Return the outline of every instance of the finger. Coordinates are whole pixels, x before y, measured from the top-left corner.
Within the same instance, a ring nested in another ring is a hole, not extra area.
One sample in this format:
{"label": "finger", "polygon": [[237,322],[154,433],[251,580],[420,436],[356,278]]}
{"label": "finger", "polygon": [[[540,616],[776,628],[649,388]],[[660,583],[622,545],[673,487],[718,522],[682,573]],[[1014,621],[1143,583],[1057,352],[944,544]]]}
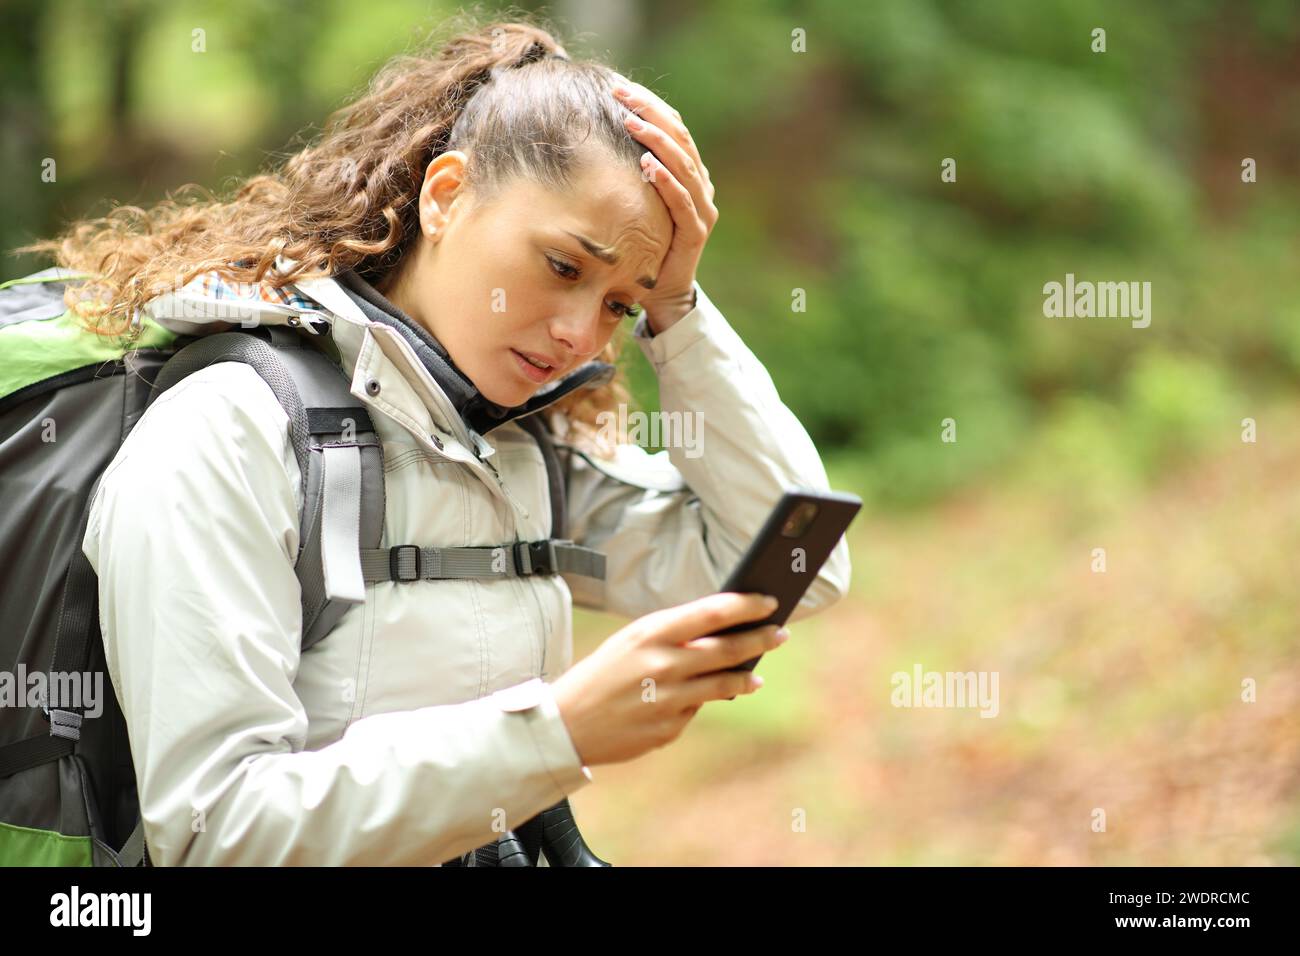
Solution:
{"label": "finger", "polygon": [[699,165],[666,133],[654,124],[629,116],[627,121],[629,132],[641,143],[649,148],[653,159],[670,171],[675,179],[684,186],[691,200],[691,211],[707,226],[711,226],[716,213],[706,194],[707,186],[700,174]]}
{"label": "finger", "polygon": [[625,106],[643,119],[648,120],[669,135],[691,160],[703,185],[703,196],[707,204],[713,202],[715,191],[709,171],[689,130],[682,120],[681,114],[651,90],[638,84],[633,84],[629,95],[621,98]]}
{"label": "finger", "polygon": [[742,623],[761,620],[769,616],[778,606],[776,599],[763,594],[731,592],[721,592],[679,605],[654,612],[641,619],[648,629],[653,643],[679,646],[690,640]]}
{"label": "finger", "polygon": [[[682,121],[681,114],[648,88],[619,76],[621,83],[615,87],[615,95],[624,106],[637,115],[652,122],[669,133],[697,165],[703,185],[703,196],[707,204],[712,204],[716,193],[711,177],[689,130]],[[619,94],[619,86],[625,89],[625,93]],[[716,208],[712,216],[716,222]]]}
{"label": "finger", "polygon": [[701,169],[704,165],[694,141],[679,112],[651,90],[643,85],[627,81],[622,84],[628,91],[626,95],[619,96],[616,88],[616,96],[631,111],[657,125],[668,132]]}
{"label": "finger", "polygon": [[742,694],[752,693],[758,690],[762,683],[762,678],[750,671],[724,671],[695,678],[685,684],[682,698],[684,702],[703,704],[711,700],[729,699]]}
{"label": "finger", "polygon": [[703,217],[697,204],[697,200],[653,153],[642,159],[642,168],[646,177],[655,187],[668,209],[674,222],[674,233],[671,247],[684,247],[692,249],[702,248],[707,241],[712,223]]}
{"label": "finger", "polygon": [[682,653],[684,673],[695,676],[733,667],[781,646],[788,637],[788,632],[782,635],[784,629],[775,624],[724,636],[709,636],[698,638],[685,645]]}

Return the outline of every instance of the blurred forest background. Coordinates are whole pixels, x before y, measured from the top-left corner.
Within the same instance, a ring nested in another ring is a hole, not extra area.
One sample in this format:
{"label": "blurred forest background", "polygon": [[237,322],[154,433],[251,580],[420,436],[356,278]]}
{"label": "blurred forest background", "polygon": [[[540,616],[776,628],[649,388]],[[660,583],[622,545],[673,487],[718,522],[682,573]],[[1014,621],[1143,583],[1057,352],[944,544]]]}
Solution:
{"label": "blurred forest background", "polygon": [[[1053,0],[828,0],[824,2],[572,0],[545,7],[571,54],[593,54],[657,91],[683,114],[711,171],[722,216],[701,265],[700,282],[769,369],[783,397],[823,449],[834,486],[862,493],[868,505],[853,528],[854,590],[845,603],[793,628],[795,639],[759,665],[768,685],[751,697],[706,708],[679,742],[630,765],[603,768],[573,802],[593,848],[616,863],[1300,863],[1300,666],[1296,654],[1300,374],[1300,8],[1290,0],[1153,2]],[[144,205],[191,181],[219,190],[286,155],[376,70],[459,5],[399,0],[292,2],[9,0],[0,7],[1,244],[7,250],[115,202]],[[927,669],[1000,673],[1001,714],[892,708],[890,675],[919,663]],[[1070,273],[1080,280],[1151,282],[1151,320],[1043,317],[1043,286]],[[580,611],[578,657],[624,622]],[[655,407],[653,374],[632,348],[628,368],[642,403]],[[2,278],[23,275],[48,263],[7,256]],[[43,158],[57,159],[57,182],[41,182]],[[206,30],[206,53],[191,52],[193,28]],[[940,179],[944,159],[956,160],[955,182]],[[956,421],[956,442],[940,440],[946,418]],[[1106,52],[1093,52],[1095,28],[1106,30]]]}

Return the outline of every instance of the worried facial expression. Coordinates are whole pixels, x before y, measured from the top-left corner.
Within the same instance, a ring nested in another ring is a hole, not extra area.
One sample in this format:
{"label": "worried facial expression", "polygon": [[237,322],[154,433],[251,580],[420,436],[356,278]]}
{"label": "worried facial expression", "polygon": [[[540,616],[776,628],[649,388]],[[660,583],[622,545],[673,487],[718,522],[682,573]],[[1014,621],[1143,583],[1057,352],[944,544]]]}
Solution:
{"label": "worried facial expression", "polygon": [[430,162],[420,196],[421,236],[409,259],[380,288],[392,301],[431,332],[485,397],[508,408],[524,403],[540,388],[599,355],[638,298],[654,284],[672,238],[673,220],[653,185],[636,172],[593,154],[578,168],[571,187],[561,193],[521,176],[508,181],[484,201],[465,185],[466,154],[452,150]]}

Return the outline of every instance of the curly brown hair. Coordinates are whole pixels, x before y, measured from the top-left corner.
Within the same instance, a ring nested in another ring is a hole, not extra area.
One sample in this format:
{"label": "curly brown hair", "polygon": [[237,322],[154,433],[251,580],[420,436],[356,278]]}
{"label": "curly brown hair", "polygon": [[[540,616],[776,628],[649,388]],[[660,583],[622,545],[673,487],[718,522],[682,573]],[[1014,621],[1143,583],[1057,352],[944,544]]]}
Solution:
{"label": "curly brown hair", "polygon": [[[601,62],[572,60],[550,31],[530,17],[482,24],[476,14],[462,14],[443,27],[455,33],[446,42],[426,41],[418,50],[396,56],[380,69],[362,94],[329,116],[317,141],[238,185],[233,197],[224,200],[190,183],[148,209],[120,205],[106,216],[73,222],[58,238],[37,241],[16,251],[49,254],[59,266],[92,276],[66,293],[88,330],[107,337],[128,334],[145,303],[211,270],[234,282],[267,283],[276,290],[296,280],[334,276],[351,268],[377,284],[420,236],[418,194],[428,162],[447,149],[464,149],[468,155],[466,182],[477,195],[486,194],[513,176],[525,175],[557,189],[570,183],[579,147],[594,146],[638,172],[642,150],[622,123],[627,112],[609,92],[622,77]],[[576,392],[555,404],[579,439],[594,437],[597,414],[630,400],[622,367],[612,381],[596,389]],[[618,365],[627,330],[621,328],[598,358]],[[285,272],[274,267],[281,254],[296,264]]]}

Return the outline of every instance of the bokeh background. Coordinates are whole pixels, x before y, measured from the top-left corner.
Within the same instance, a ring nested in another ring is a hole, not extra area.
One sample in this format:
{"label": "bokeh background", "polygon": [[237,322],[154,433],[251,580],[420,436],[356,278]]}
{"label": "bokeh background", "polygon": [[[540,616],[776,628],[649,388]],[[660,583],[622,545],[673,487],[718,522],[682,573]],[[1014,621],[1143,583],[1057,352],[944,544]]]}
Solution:
{"label": "bokeh background", "polygon": [[[768,684],[756,694],[705,708],[676,743],[630,764],[601,768],[572,801],[589,843],[615,864],[1300,864],[1300,674],[1296,622],[1300,544],[1300,241],[1300,9],[1290,0],[1156,2],[1053,0],[839,0],[835,2],[574,0],[545,6],[570,53],[595,55],[660,93],[684,115],[711,173],[721,214],[699,280],[762,361],[823,452],[834,486],[861,494],[868,504],[852,528],[853,593],[832,610],[793,627],[793,641],[759,665]],[[0,242],[6,250],[115,203],[147,204],[191,181],[220,191],[292,151],[390,55],[407,49],[460,5],[404,1],[7,0],[0,8]],[[1152,282],[1151,320],[1044,318],[1043,283],[1077,279]],[[891,674],[924,670],[998,672],[1000,711],[893,708]],[[578,657],[625,621],[579,611]],[[627,365],[644,408],[658,406],[652,372],[632,347]],[[7,254],[2,279],[48,264]],[[40,180],[45,157],[57,159],[57,183]],[[191,52],[193,28],[206,29],[206,53]],[[956,159],[956,182],[941,181],[943,159]],[[945,418],[956,421],[956,442],[940,440]],[[1106,30],[1106,52],[1093,52],[1093,29]],[[1244,159],[1255,160],[1256,182],[1242,181]]]}

